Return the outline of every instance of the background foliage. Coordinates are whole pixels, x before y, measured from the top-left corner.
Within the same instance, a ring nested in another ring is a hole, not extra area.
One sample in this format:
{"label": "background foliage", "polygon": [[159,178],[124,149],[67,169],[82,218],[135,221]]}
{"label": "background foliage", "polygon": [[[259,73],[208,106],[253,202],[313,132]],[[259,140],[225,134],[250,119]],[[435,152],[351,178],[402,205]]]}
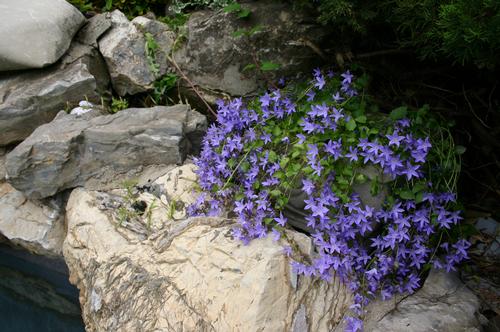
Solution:
{"label": "background foliage", "polygon": [[355,35],[361,35],[374,39],[381,39],[376,34],[380,33],[381,29],[390,30],[399,46],[415,49],[421,58],[449,58],[458,63],[463,64],[472,63],[480,67],[492,68],[499,64],[498,54],[500,50],[500,2],[496,0],[344,0],[319,0],[314,2],[306,0],[294,0],[297,5],[304,7],[317,7],[318,18],[321,23],[334,26],[349,38]]}

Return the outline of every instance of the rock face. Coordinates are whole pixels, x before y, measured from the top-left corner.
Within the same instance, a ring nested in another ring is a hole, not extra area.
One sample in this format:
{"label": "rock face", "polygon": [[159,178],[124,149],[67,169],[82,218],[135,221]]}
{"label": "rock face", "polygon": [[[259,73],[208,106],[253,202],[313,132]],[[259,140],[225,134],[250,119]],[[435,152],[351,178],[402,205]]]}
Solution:
{"label": "rock face", "polygon": [[3,181],[6,175],[5,163],[6,155],[6,151],[0,147],[0,183]]}
{"label": "rock face", "polygon": [[458,279],[457,275],[447,273],[441,270],[433,270],[430,274],[422,288],[413,295],[398,301],[388,301],[384,303],[377,302],[371,306],[374,310],[366,320],[365,325],[365,331],[382,332],[397,332],[401,331],[416,332],[481,332],[480,323],[476,315],[479,308],[479,299]]}
{"label": "rock face", "polygon": [[54,121],[40,127],[28,138],[7,155],[6,165],[9,182],[17,189],[23,192],[27,197],[37,199],[51,196],[62,190],[84,185],[90,188],[100,189],[118,187],[123,180],[135,177],[147,167],[164,167],[168,165],[182,163],[189,150],[188,137],[192,128],[187,126],[193,116],[200,120],[199,127],[206,126],[206,118],[194,116],[188,105],[177,105],[169,107],[160,106],[146,109],[127,109],[113,115],[99,116],[89,119],[84,116],[79,117],[62,112]]}
{"label": "rock face", "polygon": [[106,14],[97,14],[88,20],[86,24],[82,27],[75,37],[76,41],[82,44],[92,46],[97,48],[98,46],[97,40],[108,30],[110,29],[112,25],[110,15]]}
{"label": "rock face", "polygon": [[[110,73],[113,87],[117,93],[121,96],[147,91],[153,88],[153,82],[166,73],[167,65],[166,57],[170,52],[175,39],[175,34],[168,30],[167,26],[160,22],[148,19],[144,17],[137,17],[131,22],[127,19],[125,15],[116,9],[109,16],[112,23],[112,28],[104,34],[98,42],[100,51],[104,57]],[[154,57],[156,63],[160,65],[158,68],[153,69],[153,64],[146,54],[146,32],[150,33],[155,42],[159,47],[155,53]]]}
{"label": "rock face", "polygon": [[[186,75],[208,95],[217,95],[221,92],[234,96],[241,96],[254,93],[262,82],[258,80],[259,75],[252,71],[244,73],[243,70],[247,65],[255,63],[254,54],[261,62],[270,61],[281,66],[276,73],[276,77],[291,75],[301,72],[309,73],[321,57],[313,50],[319,45],[325,37],[325,29],[314,24],[314,19],[310,19],[302,12],[294,12],[289,4],[279,3],[268,1],[259,1],[244,4],[252,13],[249,20],[241,20],[234,14],[229,14],[222,11],[202,11],[193,13],[188,22],[187,42],[180,50],[175,53],[175,59]],[[249,37],[233,37],[234,32],[243,29],[249,30],[259,25],[262,30]]]}
{"label": "rock face", "polygon": [[56,62],[67,50],[70,45],[73,36],[85,22],[84,16],[74,7],[64,0],[16,0],[14,1],[1,1],[0,6],[0,49],[0,71],[34,68],[40,68]]}
{"label": "rock face", "polygon": [[18,73],[15,72],[0,74],[0,146],[20,141],[29,136],[38,126],[51,121],[60,110],[86,99],[100,104],[100,95],[106,90],[109,80],[104,62],[96,50],[88,46],[74,43],[66,55],[59,64],[47,68]]}
{"label": "rock face", "polygon": [[[136,236],[131,225],[119,227],[110,211],[99,210],[98,193],[76,188],[71,195],[67,208],[68,235],[64,244],[64,256],[70,270],[70,281],[79,287],[84,320],[88,331],[311,331],[328,331],[339,322],[351,297],[338,280],[330,284],[303,278],[299,278],[290,271],[290,263],[281,246],[269,238],[254,241],[247,247],[230,238],[232,222],[227,220],[196,218],[171,223],[163,222],[163,227],[144,240]],[[306,254],[311,251],[310,240],[305,236],[293,232],[290,236]]]}
{"label": "rock face", "polygon": [[[311,332],[344,331],[346,315],[353,296],[336,278],[331,283],[295,275],[290,269],[290,259],[282,248],[290,245],[298,249],[292,254],[310,258],[313,253],[312,242],[306,235],[287,230],[287,238],[274,243],[270,237],[253,241],[246,247],[231,237],[234,220],[222,218],[197,218],[173,220],[167,217],[168,204],[174,199],[187,204],[192,201],[193,165],[188,164],[172,169],[149,185],[149,193],[138,194],[132,201],[118,191],[107,193],[77,189],[72,192],[66,211],[68,233],[63,246],[64,256],[70,270],[70,281],[79,287],[84,320],[88,331],[272,331]],[[397,332],[401,331],[420,332],[434,331],[455,332],[479,332],[480,323],[476,317],[480,301],[454,275],[432,270],[423,287],[412,296],[403,296],[387,301],[376,301],[370,304],[365,319],[365,331]],[[126,200],[132,206],[145,201],[144,214],[124,218],[120,210]]]}
{"label": "rock face", "polygon": [[16,190],[7,183],[0,183],[0,233],[11,242],[24,248],[31,252],[41,255],[50,256],[62,256],[62,243],[65,236],[63,203],[61,197],[48,200],[44,202],[27,200],[25,196],[20,192]]}

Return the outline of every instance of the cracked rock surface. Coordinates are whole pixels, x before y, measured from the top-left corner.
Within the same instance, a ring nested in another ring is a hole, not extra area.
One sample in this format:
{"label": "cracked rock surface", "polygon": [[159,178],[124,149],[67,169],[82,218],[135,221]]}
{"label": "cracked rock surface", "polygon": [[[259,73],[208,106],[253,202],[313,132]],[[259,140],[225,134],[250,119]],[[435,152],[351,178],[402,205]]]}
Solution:
{"label": "cracked rock surface", "polygon": [[109,82],[109,78],[105,64],[95,48],[75,42],[59,62],[46,68],[19,72],[10,72],[0,73],[0,146],[4,146],[21,141],[27,137],[40,125],[50,122],[58,112],[64,109],[69,105],[75,105],[84,100],[100,103],[100,97],[106,90]]}
{"label": "cracked rock surface", "polygon": [[[352,296],[338,280],[328,283],[296,276],[291,271],[289,258],[285,255],[281,244],[276,243],[269,238],[252,241],[248,247],[230,237],[233,220],[217,218],[194,218],[171,222],[155,218],[153,230],[146,238],[137,235],[131,224],[119,226],[111,212],[100,208],[99,192],[76,189],[71,194],[67,208],[68,234],[63,246],[64,256],[70,271],[70,279],[79,289],[83,316],[87,331],[313,331],[329,331],[340,322]],[[289,236],[306,255],[311,252],[311,241],[304,235],[292,231]]]}
{"label": "cracked rock surface", "polygon": [[[187,24],[187,41],[174,53],[174,57],[179,66],[195,85],[201,89],[200,93],[212,103],[217,98],[225,95],[242,96],[254,93],[264,83],[255,72],[244,70],[248,65],[256,62],[255,56],[261,61],[268,61],[280,64],[280,68],[273,72],[278,77],[290,77],[299,72],[310,72],[318,62],[320,56],[315,50],[327,37],[326,29],[316,24],[312,18],[303,12],[293,10],[289,4],[270,1],[245,2],[245,7],[253,13],[248,20],[241,20],[236,15],[222,11],[197,11],[191,15]],[[245,29],[250,30],[253,26],[261,29],[249,37],[234,37],[235,32]]]}
{"label": "cracked rock surface", "polygon": [[62,256],[62,243],[65,238],[63,204],[62,197],[53,198],[45,201],[29,200],[21,193],[8,184],[0,182],[0,233],[12,243],[18,245],[31,252],[41,255],[56,257]]}
{"label": "cracked rock surface", "polygon": [[30,198],[37,199],[48,197],[65,189],[81,186],[102,190],[120,186],[123,180],[131,178],[143,172],[148,168],[164,168],[169,165],[182,163],[190,149],[189,136],[190,130],[206,128],[206,119],[202,116],[196,116],[198,127],[192,124],[193,113],[187,105],[177,105],[168,107],[160,106],[150,108],[138,109],[131,108],[112,115],[97,116],[92,118],[69,115],[61,112],[55,120],[36,129],[36,131],[7,155],[6,166],[9,183]]}
{"label": "cracked rock surface", "polygon": [[371,305],[365,323],[365,330],[376,332],[397,332],[401,331],[414,332],[477,332],[481,331],[479,319],[477,315],[479,308],[479,300],[459,279],[457,275],[440,270],[431,270],[431,271],[422,288],[414,294],[410,296],[401,297],[383,302],[378,300]]}
{"label": "cracked rock surface", "polygon": [[[130,22],[120,10],[116,10],[106,15],[111,23],[111,27],[98,41],[99,49],[105,60],[109,71],[114,90],[121,96],[128,94],[134,94],[147,91],[152,89],[154,81],[164,75],[167,71],[168,67],[167,56],[170,52],[175,39],[175,34],[171,31],[169,31],[168,26],[158,21],[151,20],[145,17],[137,17]],[[155,52],[155,60],[159,67],[152,71],[151,64],[148,60],[145,47],[146,43],[145,33],[149,33],[159,47]]]}
{"label": "cracked rock surface", "polygon": [[[137,186],[132,189],[103,192],[75,189],[72,193],[67,206],[68,234],[63,247],[64,256],[69,268],[72,282],[79,288],[84,320],[88,331],[272,331],[311,332],[344,331],[344,317],[349,314],[348,308],[352,301],[351,293],[336,278],[330,283],[310,278],[299,277],[290,270],[290,258],[285,255],[283,247],[290,245],[295,248],[293,259],[315,255],[310,238],[294,231],[287,231],[287,240],[274,241],[270,238],[255,240],[246,246],[230,237],[235,221],[227,218],[210,218],[202,217],[185,219],[185,205],[193,202],[192,184],[196,180],[195,165],[187,164],[166,170],[164,175],[145,186]],[[418,332],[438,331],[453,332],[467,332],[480,331],[479,300],[454,274],[432,269],[423,287],[413,295],[399,296],[387,301],[375,301],[368,305],[364,331],[397,332],[403,331]],[[132,208],[125,219],[118,211],[128,204],[133,206],[140,202],[144,203],[142,215]],[[183,203],[168,219],[169,206],[172,202]]]}

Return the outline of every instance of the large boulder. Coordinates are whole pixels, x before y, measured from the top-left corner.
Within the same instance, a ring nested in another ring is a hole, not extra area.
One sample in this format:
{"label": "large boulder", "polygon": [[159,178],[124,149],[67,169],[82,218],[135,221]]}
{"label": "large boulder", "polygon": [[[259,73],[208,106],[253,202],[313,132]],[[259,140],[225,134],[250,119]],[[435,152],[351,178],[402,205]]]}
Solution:
{"label": "large boulder", "polygon": [[[295,275],[289,266],[292,258],[310,259],[314,252],[309,236],[289,230],[278,242],[270,238],[255,240],[246,247],[231,237],[231,228],[235,226],[235,220],[224,218],[186,218],[183,206],[193,202],[196,177],[194,164],[186,164],[166,171],[166,174],[145,186],[138,186],[107,192],[100,192],[76,189],[71,193],[66,212],[68,235],[63,246],[64,256],[70,270],[70,281],[79,287],[84,320],[88,331],[128,330],[141,331],[283,331],[299,332],[308,331],[344,331],[345,319],[353,297],[335,277],[330,283]],[[452,274],[432,269],[423,287],[413,295],[400,295],[388,301],[376,300],[369,305],[364,319],[365,331],[383,331],[390,332],[459,331],[468,332],[479,331],[478,309],[480,301]],[[283,250],[287,247],[294,247],[293,251]]]}
{"label": "large boulder", "polygon": [[0,183],[3,181],[6,175],[5,162],[6,156],[6,152],[4,149],[0,147]]}
{"label": "large boulder", "polygon": [[36,254],[48,256],[62,256],[62,243],[65,237],[63,198],[58,197],[43,201],[30,201],[20,192],[16,190],[7,183],[0,183],[0,235],[2,235],[10,242]]}
{"label": "large boulder", "polygon": [[13,72],[0,74],[0,131],[0,146],[21,141],[27,137],[39,126],[52,120],[59,111],[86,99],[101,104],[101,96],[105,91],[109,83],[109,78],[104,61],[95,49],[85,45],[74,43],[60,63],[47,68],[21,72]]}
{"label": "large boulder", "polygon": [[[172,222],[167,221],[164,213],[158,213],[151,223],[157,225],[147,238],[136,235],[140,225],[119,223],[116,211],[102,207],[102,193],[77,188],[72,192],[67,207],[68,235],[64,243],[63,253],[70,272],[70,281],[80,289],[80,299],[86,331],[328,331],[339,323],[352,297],[338,279],[331,283],[299,277],[291,271],[290,261],[281,246],[294,242],[306,256],[311,253],[311,240],[304,235],[293,232],[288,235],[289,240],[277,243],[270,238],[255,240],[247,247],[231,238],[232,221],[218,218],[195,218]],[[145,219],[142,226],[148,223]]]}
{"label": "large boulder", "polygon": [[[174,59],[182,70],[199,89],[202,94],[211,102],[217,97],[227,94],[234,96],[249,95],[265,84],[264,77],[294,76],[300,72],[310,73],[313,67],[322,61],[317,52],[326,36],[326,29],[314,23],[314,19],[308,16],[302,11],[294,11],[289,4],[270,1],[256,1],[242,5],[252,12],[248,20],[241,20],[236,14],[208,10],[195,12],[191,15],[187,24],[187,40],[174,54]],[[280,70],[263,75],[253,71],[243,71],[246,66],[255,64],[259,65],[266,60],[280,65]],[[260,31],[248,37],[235,37],[234,33],[243,29],[249,30],[255,27],[261,27]]]}
{"label": "large boulder", "polygon": [[0,9],[0,55],[0,71],[34,68],[41,68],[54,63],[66,52],[74,35],[85,22],[84,16],[74,7],[64,0],[11,0],[0,2]]}
{"label": "large boulder", "polygon": [[[205,117],[200,117],[185,104],[168,107],[160,106],[142,109],[131,108],[112,115],[97,116],[90,119],[62,112],[55,120],[36,129],[34,133],[8,154],[6,164],[8,181],[17,189],[23,192],[27,197],[37,199],[51,196],[62,190],[84,185],[89,188],[100,189],[120,187],[123,180],[138,176],[148,168],[163,167],[173,164],[181,164],[189,151],[190,143],[187,138],[193,130],[200,130],[207,126]],[[192,118],[198,119],[197,125],[193,124]]]}
{"label": "large boulder", "polygon": [[396,300],[390,300],[385,302],[377,301],[371,305],[371,309],[365,321],[365,330],[376,332],[397,332],[401,331],[414,332],[481,332],[481,325],[478,315],[480,303],[477,297],[458,278],[456,274],[446,272],[442,270],[432,270],[422,288],[413,295],[400,298]]}
{"label": "large boulder", "polygon": [[[291,259],[283,248],[293,246],[293,256],[309,259],[314,253],[310,237],[293,231],[287,231],[287,237],[275,242],[270,237],[252,241],[247,247],[232,238],[230,229],[236,225],[234,220],[223,218],[200,218],[177,219],[168,213],[170,203],[178,201],[186,203],[192,200],[192,164],[172,169],[150,186],[151,192],[137,192],[131,196],[131,189],[102,192],[75,189],[69,199],[66,216],[68,233],[62,249],[70,271],[70,281],[79,288],[84,320],[88,331],[132,330],[137,331],[238,331],[342,332],[345,328],[345,318],[353,297],[336,277],[330,283],[294,274],[290,266]],[[410,332],[442,331],[447,332],[480,332],[480,323],[477,317],[480,301],[453,274],[432,270],[423,287],[413,295],[398,296],[388,301],[377,300],[370,304],[364,319],[365,331]],[[137,212],[138,202],[144,203],[141,214]]]}
{"label": "large boulder", "polygon": [[[170,52],[175,39],[175,34],[169,30],[166,24],[143,17],[137,17],[130,22],[124,14],[116,10],[108,15],[113,27],[98,40],[99,49],[107,64],[114,90],[121,96],[134,94],[147,91],[152,89],[154,81],[166,73],[168,67],[167,56]],[[144,33],[149,33],[152,39],[148,43],[156,43],[156,52],[148,58],[146,50],[147,39]]]}

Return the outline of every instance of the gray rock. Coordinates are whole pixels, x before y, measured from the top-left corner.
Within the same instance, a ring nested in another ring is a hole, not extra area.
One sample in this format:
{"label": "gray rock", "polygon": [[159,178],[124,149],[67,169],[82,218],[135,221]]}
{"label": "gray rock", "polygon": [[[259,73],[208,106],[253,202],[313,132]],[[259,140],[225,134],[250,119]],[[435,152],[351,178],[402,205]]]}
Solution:
{"label": "gray rock", "polygon": [[476,316],[478,312],[480,303],[477,297],[460,281],[456,275],[448,273],[442,270],[432,270],[423,287],[413,295],[399,299],[382,302],[378,301],[372,304],[370,311],[365,320],[365,330],[375,332],[398,332],[402,331],[413,332],[465,332],[480,331],[480,323]]}
{"label": "gray rock", "polygon": [[[275,72],[276,77],[296,75],[299,71],[309,74],[312,68],[319,63],[320,57],[311,46],[320,44],[326,35],[325,29],[314,24],[314,20],[307,17],[303,12],[293,11],[290,5],[269,1],[259,1],[243,4],[253,12],[249,20],[241,20],[234,14],[229,14],[222,11],[201,11],[193,13],[190,17],[187,27],[187,42],[173,55],[176,61],[183,71],[210,101],[214,99],[213,95],[220,96],[227,94],[234,96],[241,96],[253,93],[264,83],[255,72],[243,72],[244,67],[255,63],[252,49],[257,50],[257,56],[260,61],[269,61],[282,65],[279,71]],[[242,29],[250,29],[256,26],[262,26],[262,31],[255,34],[249,38],[244,37],[234,37],[233,32]]]}
{"label": "gray rock", "polygon": [[29,136],[38,126],[51,121],[60,110],[86,99],[101,104],[100,96],[106,89],[109,83],[109,77],[104,62],[96,50],[75,42],[59,64],[45,68],[19,73],[13,72],[0,74],[0,146],[20,141]]}
{"label": "gray rock", "polygon": [[98,47],[97,41],[105,32],[111,28],[112,24],[109,15],[105,14],[97,14],[88,20],[85,26],[82,27],[75,37],[75,40],[83,44],[95,47]]}
{"label": "gray rock", "polygon": [[489,256],[498,259],[500,259],[500,235],[496,237],[495,237],[489,246],[485,253],[486,256]]}
{"label": "gray rock", "polygon": [[187,135],[188,139],[191,144],[190,152],[194,155],[198,155],[201,151],[203,139],[207,130],[208,125],[207,120],[205,116],[197,112],[190,112],[188,118],[186,126]]}
{"label": "gray rock", "polygon": [[[98,42],[100,51],[104,57],[108,67],[114,89],[121,96],[134,94],[147,91],[153,88],[153,82],[166,73],[167,67],[166,56],[170,51],[175,39],[174,33],[168,30],[168,28],[165,24],[142,17],[137,17],[131,22],[127,19],[125,15],[116,9],[109,16],[112,23],[112,28],[104,34]],[[155,55],[156,61],[161,66],[156,70],[152,70],[152,65],[146,54],[146,43],[145,32],[149,32],[154,38],[156,43],[160,46]]]}
{"label": "gray rock", "polygon": [[88,119],[84,115],[79,117],[61,112],[53,122],[40,127],[28,138],[7,155],[7,177],[9,182],[28,197],[37,199],[47,197],[65,189],[84,185],[89,188],[100,189],[120,187],[123,180],[135,177],[146,168],[182,163],[188,151],[188,143],[186,138],[190,133],[186,125],[192,112],[186,104],[167,107],[161,106],[143,109],[127,109],[113,115],[99,116]]}
{"label": "gray rock", "polygon": [[5,150],[2,148],[0,148],[0,183],[3,181],[6,175],[5,163],[6,159]]}
{"label": "gray rock", "polygon": [[12,243],[21,246],[29,251],[40,255],[51,256],[62,256],[62,244],[65,237],[63,204],[61,197],[48,200],[44,202],[28,200],[22,193],[16,190],[7,183],[0,183],[0,233]]}
{"label": "gray rock", "polygon": [[496,236],[497,234],[499,223],[495,220],[491,218],[479,218],[475,224],[475,228],[481,232],[490,236]]}
{"label": "gray rock", "polygon": [[0,71],[14,70],[32,68],[41,68],[54,63],[66,52],[74,35],[85,22],[84,16],[74,7],[64,0],[2,0],[0,4],[0,57]]}

